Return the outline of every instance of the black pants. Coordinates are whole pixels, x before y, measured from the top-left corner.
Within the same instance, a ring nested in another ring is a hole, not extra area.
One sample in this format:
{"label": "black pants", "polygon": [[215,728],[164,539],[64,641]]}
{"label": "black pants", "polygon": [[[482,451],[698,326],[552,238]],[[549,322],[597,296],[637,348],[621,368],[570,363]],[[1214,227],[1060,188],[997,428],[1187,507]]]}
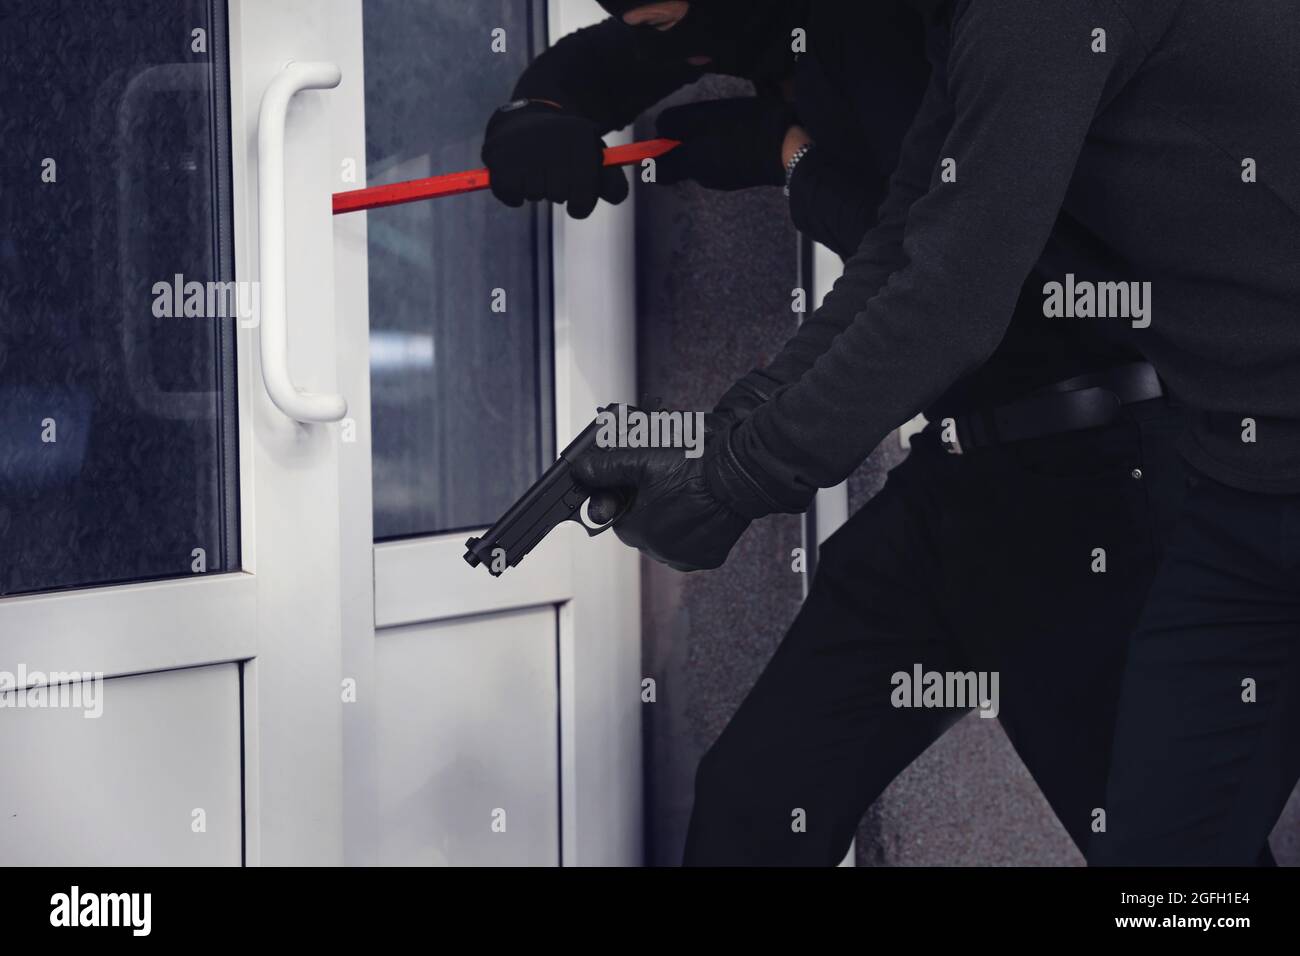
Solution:
{"label": "black pants", "polygon": [[1193,474],[1187,500],[1129,650],[1118,717],[1113,766],[1106,801],[1108,828],[1092,836],[1090,864],[1248,865],[1274,825],[1300,774],[1300,496],[1255,495],[1235,490]]}
{"label": "black pants", "polygon": [[1135,626],[1185,487],[1185,469],[1173,446],[1181,422],[1162,400],[1129,406],[1112,426],[950,456],[930,432],[914,437],[910,457],[891,472],[885,488],[824,544],[808,600],[769,665],[722,735],[701,761],[685,856],[686,864],[836,864],[846,851],[860,817],[891,780],[966,711],[949,708],[900,708],[891,704],[896,672],[998,670],[1001,720],[1014,746],[1076,844],[1085,849],[1104,797],[1125,646]]}

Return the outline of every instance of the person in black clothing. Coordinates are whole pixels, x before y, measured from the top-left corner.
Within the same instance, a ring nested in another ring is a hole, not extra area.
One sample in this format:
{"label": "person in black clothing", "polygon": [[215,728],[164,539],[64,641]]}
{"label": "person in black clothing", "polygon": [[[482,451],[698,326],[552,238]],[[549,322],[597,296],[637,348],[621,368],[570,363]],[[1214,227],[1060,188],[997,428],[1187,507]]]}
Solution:
{"label": "person in black clothing", "polygon": [[[512,178],[508,161],[547,124],[585,122],[587,155],[599,156],[599,137],[711,65],[730,69],[742,59],[774,102],[733,111],[772,153],[778,130],[795,222],[849,259],[844,278],[774,363],[743,378],[720,403],[702,462],[667,453],[612,451],[590,460],[585,476],[594,486],[637,486],[635,507],[615,528],[623,539],[680,568],[717,566],[754,516],[804,508],[816,487],[837,483],[894,426],[926,406],[933,421],[879,495],[825,545],[811,596],[770,666],[700,768],[687,862],[836,862],[861,813],[893,776],[950,724],[958,712],[893,708],[891,675],[912,670],[999,670],[1006,731],[1077,843],[1084,847],[1098,825],[1124,646],[1182,493],[1182,467],[1172,449],[1177,423],[1148,367],[1086,322],[1045,321],[1040,290],[1062,265],[1099,280],[1125,275],[1123,259],[1096,238],[1117,214],[1093,199],[1055,219],[1087,121],[1126,89],[1155,20],[1117,18],[1111,0],[1084,3],[1088,16],[1049,1],[1030,10],[1017,0],[1002,8],[972,0],[956,7],[923,2],[933,73],[878,220],[872,223],[873,187],[879,196],[882,88],[862,47],[883,36],[872,5],[818,3],[809,14],[809,51],[785,83],[754,24],[761,20],[784,45],[790,5],[745,4],[755,15],[739,49],[684,30],[663,57],[662,41],[680,27],[718,30],[729,3],[694,2],[679,22],[663,9],[687,4],[606,4],[617,18],[560,42],[520,79],[515,108],[493,117],[483,152],[504,201],[570,198],[570,213],[589,213],[596,193],[615,201],[627,192],[589,161],[587,174],[542,175],[533,164]],[[723,186],[780,181],[749,151],[732,164],[740,181],[720,180],[722,137],[695,146],[688,135],[675,176]],[[1243,861],[1267,858],[1267,824],[1239,847]],[[1082,21],[1085,51],[1117,62],[1080,62],[1069,40]],[[781,89],[794,90],[793,125],[781,119]],[[789,826],[796,807],[807,815],[805,833]],[[1062,56],[1062,75],[1035,79]],[[685,122],[678,128],[697,135],[709,125]]]}

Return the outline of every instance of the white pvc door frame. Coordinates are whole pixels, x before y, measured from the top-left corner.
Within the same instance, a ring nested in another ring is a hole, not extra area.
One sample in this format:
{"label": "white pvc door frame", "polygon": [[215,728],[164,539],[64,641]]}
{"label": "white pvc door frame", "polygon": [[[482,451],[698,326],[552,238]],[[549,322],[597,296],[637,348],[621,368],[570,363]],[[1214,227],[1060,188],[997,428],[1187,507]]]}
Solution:
{"label": "white pvc door frame", "polygon": [[[521,565],[494,579],[482,567],[470,568],[462,559],[467,532],[379,544],[374,547],[374,615],[370,638],[349,643],[349,673],[373,675],[373,634],[376,629],[551,605],[558,608],[560,740],[561,858],[565,865],[636,865],[642,862],[642,786],[640,716],[640,590],[638,557],[609,534],[592,540],[577,526],[561,526]],[[587,221],[571,221],[559,209],[553,219],[555,448],[561,448],[594,417],[598,405],[635,399],[635,309],[633,202],[612,208],[603,204]],[[368,763],[374,726],[366,708],[349,711],[349,859],[364,863],[373,838],[367,831],[367,812],[375,797],[365,789],[374,769],[354,774],[350,768]],[[549,4],[549,35],[553,40],[606,15],[592,0],[566,0]],[[626,133],[608,140],[610,145],[631,139]]]}
{"label": "white pvc door frame", "polygon": [[[557,608],[562,859],[569,865],[634,865],[642,862],[640,598],[638,557],[610,535],[590,540],[578,527],[562,527],[522,566],[497,580],[461,560],[466,533],[381,545],[373,544],[366,216],[331,216],[330,193],[364,184],[364,89],[361,0],[229,0],[229,30],[235,271],[238,282],[259,281],[258,113],[266,88],[289,61],[335,62],[343,76],[338,88],[298,92],[289,104],[285,132],[285,291],[290,380],[305,390],[344,397],[349,416],[339,423],[302,424],[275,407],[262,382],[259,329],[240,328],[237,345],[242,571],[224,574],[0,600],[0,669],[100,671],[109,677],[225,662],[242,662],[245,862],[252,865],[325,865],[368,862],[375,808],[373,697],[375,627],[540,606]],[[636,398],[632,202],[577,223],[557,214],[553,224],[555,412],[557,449],[589,421],[600,404]],[[550,35],[558,37],[604,15],[590,0],[550,4]],[[343,702],[344,681],[356,688],[357,704]]]}
{"label": "white pvc door frame", "polygon": [[[275,406],[262,380],[260,330],[240,330],[241,476],[246,530],[245,563],[258,578],[256,614],[257,652],[244,668],[246,861],[255,865],[335,865],[343,863],[343,809],[342,658],[346,612],[344,527],[353,506],[370,507],[344,498],[369,470],[344,439],[344,423],[303,424]],[[362,396],[345,373],[345,319],[356,302],[338,291],[365,288],[365,248],[341,250],[336,245],[330,199],[351,143],[337,141],[336,131],[362,128],[360,0],[230,0],[231,124],[234,183],[236,272],[239,279],[259,279],[258,118],[265,90],[289,61],[334,63],[343,76],[337,89],[301,91],[290,101],[284,133],[285,189],[285,297],[291,380],[313,393],[341,393],[353,403]]]}
{"label": "white pvc door frame", "polygon": [[[346,522],[339,489],[358,487],[358,456],[341,454],[337,425],[300,425],[273,406],[261,381],[257,329],[240,327],[237,342],[241,570],[237,572],[0,599],[0,670],[102,672],[107,678],[236,661],[242,664],[243,798],[244,860],[251,864],[334,864],[343,862],[342,739],[340,696],[344,566],[339,530]],[[264,89],[287,59],[334,60],[345,72],[341,90],[302,93],[290,105],[286,143],[295,174],[287,179],[286,203],[294,234],[289,244],[287,293],[292,357],[299,382],[317,391],[334,392],[338,372],[335,315],[357,304],[345,294],[336,305],[334,288],[365,291],[364,248],[335,255],[329,204],[339,157],[331,142],[332,129],[360,129],[360,0],[234,0],[229,4],[230,96],[235,278],[244,283],[258,280],[257,115]],[[164,755],[156,772],[168,773]]]}

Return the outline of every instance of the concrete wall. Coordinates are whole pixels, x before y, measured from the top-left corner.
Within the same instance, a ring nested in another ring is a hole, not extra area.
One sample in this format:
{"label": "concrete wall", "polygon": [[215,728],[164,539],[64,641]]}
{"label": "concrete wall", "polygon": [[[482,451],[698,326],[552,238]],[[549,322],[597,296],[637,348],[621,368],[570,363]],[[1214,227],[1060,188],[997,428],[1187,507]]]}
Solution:
{"label": "concrete wall", "polygon": [[[778,188],[714,194],[694,186],[655,187],[638,188],[638,237],[639,393],[673,407],[707,410],[735,379],[757,365],[765,364],[798,326],[789,304],[796,284],[797,238]],[[647,862],[663,866],[679,864],[691,805],[695,766],[752,686],[800,605],[802,580],[790,567],[790,550],[802,545],[802,522],[798,516],[779,516],[752,525],[723,569],[703,574],[680,574],[648,560],[643,561],[643,672],[657,681],[658,699],[645,707]],[[747,93],[745,84],[711,77],[669,102]],[[644,118],[637,128],[638,139],[653,135],[653,125]]]}

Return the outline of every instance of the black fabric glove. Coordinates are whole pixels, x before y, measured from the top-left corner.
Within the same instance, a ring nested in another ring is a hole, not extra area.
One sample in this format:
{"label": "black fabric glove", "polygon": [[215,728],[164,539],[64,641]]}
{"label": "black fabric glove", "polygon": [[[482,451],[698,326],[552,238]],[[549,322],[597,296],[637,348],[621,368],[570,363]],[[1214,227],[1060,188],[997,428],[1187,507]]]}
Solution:
{"label": "black fabric glove", "polygon": [[711,189],[734,190],[765,185],[784,185],[782,147],[786,132],[795,122],[795,114],[790,104],[776,97],[742,97],[693,103],[667,109],[658,117],[657,130],[660,136],[683,141],[681,145],[656,160],[656,182],[668,184],[691,180]]}
{"label": "black fabric glove", "polygon": [[629,508],[612,527],[622,542],[679,571],[712,569],[721,565],[752,519],[735,512],[721,496],[736,478],[728,473],[735,464],[727,446],[727,431],[707,432],[701,457],[688,458],[684,448],[595,448],[575,463],[574,477],[595,491],[592,514],[595,521],[595,502],[604,490],[617,489],[632,496]]}
{"label": "black fabric glove", "polygon": [[518,207],[525,201],[549,200],[566,204],[569,216],[580,220],[590,215],[599,198],[616,205],[626,198],[630,188],[620,168],[603,166],[603,144],[597,125],[583,117],[543,103],[532,103],[496,110],[488,122],[481,156],[490,173],[492,193],[507,206]]}

